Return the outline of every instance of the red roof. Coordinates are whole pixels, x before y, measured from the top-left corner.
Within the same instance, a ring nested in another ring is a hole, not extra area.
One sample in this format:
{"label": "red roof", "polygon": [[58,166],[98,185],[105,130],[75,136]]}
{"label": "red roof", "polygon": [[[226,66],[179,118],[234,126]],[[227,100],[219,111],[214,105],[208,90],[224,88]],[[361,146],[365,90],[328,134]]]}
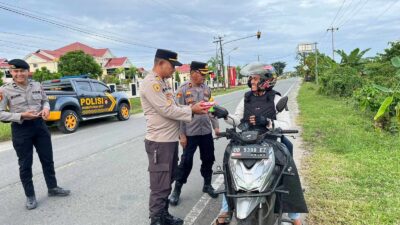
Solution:
{"label": "red roof", "polygon": [[67,53],[68,52],[80,50],[84,51],[87,54],[91,55],[95,57],[102,57],[106,53],[108,49],[96,49],[86,45],[79,42],[74,42],[76,43],[73,43],[64,47],[54,50],[55,52],[59,52],[63,54]]}
{"label": "red roof", "polygon": [[32,54],[47,61],[51,61],[53,60],[45,55],[38,53],[34,53]]}
{"label": "red roof", "polygon": [[0,58],[0,68],[9,68],[9,64],[7,63],[7,59],[3,58]]}
{"label": "red roof", "polygon": [[105,66],[106,68],[117,67],[123,66],[126,61],[127,61],[127,57],[123,57],[119,58],[113,58],[109,59],[109,60],[106,64]]}
{"label": "red roof", "polygon": [[177,71],[181,73],[189,73],[190,71],[190,64],[183,64],[183,65],[176,68],[176,72]]}

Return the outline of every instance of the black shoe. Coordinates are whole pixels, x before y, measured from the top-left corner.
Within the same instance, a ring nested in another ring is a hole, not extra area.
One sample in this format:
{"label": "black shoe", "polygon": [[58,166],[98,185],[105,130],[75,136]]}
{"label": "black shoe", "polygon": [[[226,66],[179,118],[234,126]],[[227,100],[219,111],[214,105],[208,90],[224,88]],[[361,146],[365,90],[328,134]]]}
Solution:
{"label": "black shoe", "polygon": [[204,185],[203,188],[203,192],[208,194],[211,198],[217,198],[218,196],[218,194],[216,194],[214,188],[213,189],[212,185]]}
{"label": "black shoe", "polygon": [[170,212],[165,212],[164,215],[164,219],[165,225],[181,225],[185,222],[183,220],[177,217],[172,216],[172,215],[168,213]]}
{"label": "black shoe", "polygon": [[56,188],[49,189],[48,192],[48,196],[53,197],[53,196],[57,196],[61,197],[68,196],[70,194],[70,190],[67,190],[60,187],[56,187]]}
{"label": "black shoe", "polygon": [[165,225],[164,220],[164,218],[159,216],[154,216],[156,217],[151,217],[151,221],[150,225]]}
{"label": "black shoe", "polygon": [[182,189],[183,184],[177,181],[176,181],[174,190],[173,191],[169,199],[169,203],[174,206],[178,205],[180,197],[181,191],[181,187]]}
{"label": "black shoe", "polygon": [[32,197],[27,197],[26,204],[26,208],[29,210],[35,209],[37,207],[37,203],[36,198],[35,196],[30,196]]}

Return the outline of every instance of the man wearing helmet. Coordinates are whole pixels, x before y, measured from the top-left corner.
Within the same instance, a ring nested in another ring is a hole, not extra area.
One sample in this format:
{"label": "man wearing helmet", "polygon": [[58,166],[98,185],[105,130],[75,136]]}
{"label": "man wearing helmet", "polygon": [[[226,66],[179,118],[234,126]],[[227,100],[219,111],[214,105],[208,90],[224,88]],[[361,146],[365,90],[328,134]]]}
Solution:
{"label": "man wearing helmet", "polygon": [[[225,119],[226,123],[233,124],[247,123],[250,125],[249,130],[264,130],[274,128],[278,128],[285,129],[290,128],[289,111],[284,111],[277,115],[276,105],[281,98],[281,94],[273,89],[273,88],[276,83],[276,76],[275,69],[270,65],[257,62],[249,64],[242,68],[241,74],[248,77],[248,85],[251,89],[250,91],[246,92],[244,97],[237,107],[235,113],[235,114],[228,116],[233,119]],[[289,216],[293,221],[293,225],[301,225],[300,214],[294,212],[307,212],[307,208],[302,193],[297,193],[299,196],[299,201],[294,208],[298,207],[299,211],[294,211],[289,210]],[[220,214],[215,222],[216,225],[229,223],[230,215],[226,198],[223,196],[222,208]],[[293,155],[293,146],[289,139],[282,137],[281,142],[286,145],[290,153]],[[294,188],[301,191],[301,186],[299,182],[299,187]]]}

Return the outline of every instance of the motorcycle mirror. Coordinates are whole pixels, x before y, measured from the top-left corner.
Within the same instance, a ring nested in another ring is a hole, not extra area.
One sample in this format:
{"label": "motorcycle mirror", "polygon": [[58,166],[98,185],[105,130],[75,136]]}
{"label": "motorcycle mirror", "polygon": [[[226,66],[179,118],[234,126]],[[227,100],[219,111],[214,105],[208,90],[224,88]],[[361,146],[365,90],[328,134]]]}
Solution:
{"label": "motorcycle mirror", "polygon": [[285,96],[281,98],[276,105],[276,108],[278,112],[282,112],[286,107],[287,106],[288,98],[289,97]]}

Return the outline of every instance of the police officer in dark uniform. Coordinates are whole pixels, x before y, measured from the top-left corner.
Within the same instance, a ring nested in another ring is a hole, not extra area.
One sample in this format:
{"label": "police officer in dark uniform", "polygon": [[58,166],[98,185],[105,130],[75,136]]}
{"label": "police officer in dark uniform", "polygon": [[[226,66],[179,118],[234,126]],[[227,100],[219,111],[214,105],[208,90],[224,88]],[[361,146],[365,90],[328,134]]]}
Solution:
{"label": "police officer in dark uniform", "polygon": [[150,191],[149,208],[151,221],[151,225],[182,225],[184,220],[172,216],[168,211],[168,197],[172,190],[171,185],[174,180],[174,175],[177,167],[178,157],[178,148],[180,121],[190,122],[195,114],[207,114],[208,108],[199,103],[188,106],[181,106],[175,101],[172,90],[169,84],[169,79],[175,70],[175,66],[183,65],[178,60],[177,53],[168,50],[158,49],[155,56],[154,65],[153,70],[146,74],[141,86],[140,93],[142,107],[145,115],[147,128],[145,140],[145,147],[149,162],[148,170],[150,177]]}
{"label": "police officer in dark uniform", "polygon": [[0,120],[11,122],[12,136],[12,142],[18,158],[20,177],[27,198],[26,205],[27,209],[33,209],[37,207],[37,203],[32,178],[33,146],[35,147],[41,163],[48,190],[48,196],[66,196],[70,194],[70,191],[58,187],[54,167],[52,146],[50,133],[45,123],[50,113],[50,106],[46,95],[40,83],[28,80],[29,66],[24,60],[19,59],[15,59],[8,62],[13,81],[4,85],[0,89]]}
{"label": "police officer in dark uniform", "polygon": [[[214,130],[217,135],[219,132],[219,126],[218,119],[208,114],[203,115],[195,115],[190,123],[181,122],[181,127],[180,142],[183,148],[183,152],[176,176],[175,188],[169,199],[171,205],[177,205],[179,201],[182,186],[186,183],[193,166],[193,158],[197,148],[199,147],[200,151],[200,158],[202,162],[200,172],[204,179],[203,192],[208,194],[213,198],[217,198],[218,196],[211,184],[212,176],[212,167],[215,160],[214,149],[214,143],[212,135],[212,131]],[[194,61],[190,64],[190,80],[181,85],[177,92],[176,97],[177,101],[182,105],[187,105],[196,103],[202,101],[210,101],[211,97],[211,90],[205,83],[204,85],[205,77],[210,73],[207,67],[207,63]]]}

